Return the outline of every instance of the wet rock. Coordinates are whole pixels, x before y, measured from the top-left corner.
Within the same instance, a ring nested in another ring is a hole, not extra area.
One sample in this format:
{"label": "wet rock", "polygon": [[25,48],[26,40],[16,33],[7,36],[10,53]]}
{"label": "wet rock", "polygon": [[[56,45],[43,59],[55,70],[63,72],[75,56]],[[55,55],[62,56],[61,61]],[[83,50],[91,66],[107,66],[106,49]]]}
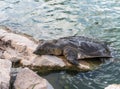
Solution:
{"label": "wet rock", "polygon": [[27,68],[25,68],[21,70],[17,75],[14,85],[15,89],[54,89],[49,83],[46,79],[44,79],[36,74],[36,73],[31,70]]}
{"label": "wet rock", "polygon": [[120,89],[120,84],[110,84],[112,85],[108,85],[105,89]]}
{"label": "wet rock", "polygon": [[12,64],[9,60],[5,59],[0,59],[0,89],[9,89],[10,83],[9,85],[10,80],[10,76],[11,66]]}

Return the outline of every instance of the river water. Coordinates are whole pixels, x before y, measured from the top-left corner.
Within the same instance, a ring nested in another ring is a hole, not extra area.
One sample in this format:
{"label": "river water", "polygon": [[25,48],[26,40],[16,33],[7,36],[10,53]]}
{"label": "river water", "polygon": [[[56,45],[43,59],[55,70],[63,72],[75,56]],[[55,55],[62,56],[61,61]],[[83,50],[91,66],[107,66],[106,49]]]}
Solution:
{"label": "river water", "polygon": [[79,73],[73,76],[63,71],[59,73],[52,73],[44,76],[54,87],[56,89],[103,89],[108,85],[114,83],[119,83],[120,85],[120,0],[0,0],[0,25],[3,25],[7,26],[12,29],[12,30],[17,32],[26,33],[32,36],[37,39],[51,39],[58,38],[66,36],[80,35],[90,37],[96,38],[108,42],[113,52],[112,51],[113,58],[114,56],[114,61],[107,63],[103,64],[98,68],[92,71],[85,73]]}

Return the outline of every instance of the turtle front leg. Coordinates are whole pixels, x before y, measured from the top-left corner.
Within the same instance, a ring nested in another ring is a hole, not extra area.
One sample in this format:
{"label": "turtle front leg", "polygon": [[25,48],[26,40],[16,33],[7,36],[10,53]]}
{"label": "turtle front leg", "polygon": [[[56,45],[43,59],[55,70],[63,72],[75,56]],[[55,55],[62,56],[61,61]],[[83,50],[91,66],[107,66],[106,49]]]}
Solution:
{"label": "turtle front leg", "polygon": [[69,62],[75,65],[79,65],[78,59],[77,58],[77,54],[78,54],[76,49],[72,47],[68,46],[65,46],[63,52],[63,54]]}

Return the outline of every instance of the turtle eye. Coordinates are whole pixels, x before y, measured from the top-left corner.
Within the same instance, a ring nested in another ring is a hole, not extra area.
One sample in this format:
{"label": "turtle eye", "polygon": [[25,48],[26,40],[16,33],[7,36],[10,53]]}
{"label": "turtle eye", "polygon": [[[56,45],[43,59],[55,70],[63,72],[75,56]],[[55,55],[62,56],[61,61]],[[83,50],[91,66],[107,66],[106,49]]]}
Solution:
{"label": "turtle eye", "polygon": [[41,44],[46,40],[41,39],[42,40],[39,40],[40,45]]}

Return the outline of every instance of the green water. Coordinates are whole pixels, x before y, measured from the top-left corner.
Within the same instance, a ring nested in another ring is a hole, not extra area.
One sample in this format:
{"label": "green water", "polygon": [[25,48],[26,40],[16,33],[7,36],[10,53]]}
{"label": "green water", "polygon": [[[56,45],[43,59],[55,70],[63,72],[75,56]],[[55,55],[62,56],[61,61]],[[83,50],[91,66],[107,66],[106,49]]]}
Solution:
{"label": "green water", "polygon": [[95,70],[85,73],[79,73],[73,76],[63,71],[59,73],[54,73],[44,76],[54,87],[56,89],[103,89],[108,85],[114,83],[120,83],[120,75],[119,77],[120,71],[120,0],[0,0],[0,25],[4,25],[9,27],[10,28],[14,31],[19,32],[26,33],[32,36],[37,39],[52,39],[66,36],[79,35],[96,38],[101,40],[106,41],[109,43],[112,50],[112,54],[114,58],[114,61],[101,65],[100,67]]}

